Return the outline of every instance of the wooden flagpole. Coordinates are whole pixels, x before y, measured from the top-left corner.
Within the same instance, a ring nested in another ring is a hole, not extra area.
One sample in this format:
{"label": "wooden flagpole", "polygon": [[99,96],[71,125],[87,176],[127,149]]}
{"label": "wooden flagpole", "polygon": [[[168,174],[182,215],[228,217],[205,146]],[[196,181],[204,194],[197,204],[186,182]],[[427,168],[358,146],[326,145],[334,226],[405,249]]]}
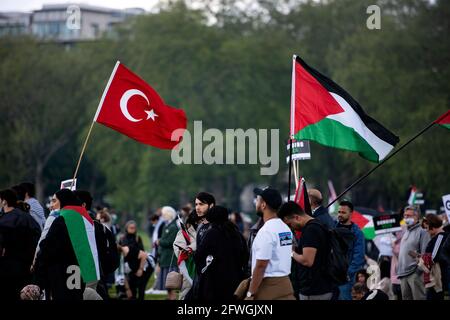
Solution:
{"label": "wooden flagpole", "polygon": [[71,185],[71,189],[73,188],[77,174],[78,172],[82,157],[83,157],[86,147],[92,131],[95,121],[92,121],[91,125],[88,132],[87,136],[84,142],[83,147],[78,160],[77,164],[72,181]]}
{"label": "wooden flagpole", "polygon": [[105,88],[100,101],[92,122],[90,127],[81,152],[77,164],[74,174],[71,186],[71,190],[73,188],[80,164],[83,156],[89,139],[94,125],[100,112],[102,106],[108,90],[110,86],[118,67],[119,67],[121,61],[117,61],[110,76],[107,84]]}

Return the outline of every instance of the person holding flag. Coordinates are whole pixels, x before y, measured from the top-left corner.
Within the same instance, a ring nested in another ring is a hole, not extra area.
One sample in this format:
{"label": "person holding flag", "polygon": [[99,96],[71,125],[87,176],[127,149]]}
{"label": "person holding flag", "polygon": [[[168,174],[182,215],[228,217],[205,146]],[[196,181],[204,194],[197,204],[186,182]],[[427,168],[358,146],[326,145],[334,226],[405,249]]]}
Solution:
{"label": "person holding flag", "polygon": [[197,234],[196,231],[199,218],[195,210],[192,210],[188,216],[185,224],[178,215],[178,222],[180,229],[177,234],[174,242],[173,247],[179,269],[183,276],[183,283],[180,291],[179,300],[183,300],[193,285],[193,281],[196,271],[193,256],[196,250],[196,238]]}

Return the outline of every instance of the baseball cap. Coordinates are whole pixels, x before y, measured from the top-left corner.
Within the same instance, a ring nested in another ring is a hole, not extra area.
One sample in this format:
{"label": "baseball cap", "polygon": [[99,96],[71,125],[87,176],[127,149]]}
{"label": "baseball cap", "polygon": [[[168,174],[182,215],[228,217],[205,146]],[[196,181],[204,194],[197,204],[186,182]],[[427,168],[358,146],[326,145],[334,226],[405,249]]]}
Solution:
{"label": "baseball cap", "polygon": [[267,187],[263,189],[259,188],[255,188],[254,190],[254,194],[258,196],[259,195],[272,209],[277,210],[278,210],[282,203],[282,198],[278,190],[275,189],[270,187]]}

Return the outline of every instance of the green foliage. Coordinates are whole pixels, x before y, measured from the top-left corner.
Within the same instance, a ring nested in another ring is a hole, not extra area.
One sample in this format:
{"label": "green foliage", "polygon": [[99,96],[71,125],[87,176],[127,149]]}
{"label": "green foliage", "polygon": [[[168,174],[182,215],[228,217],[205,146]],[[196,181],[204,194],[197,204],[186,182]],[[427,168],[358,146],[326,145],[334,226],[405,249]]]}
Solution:
{"label": "green foliage", "polygon": [[[0,143],[0,180],[2,188],[28,178],[35,180],[45,196],[54,192],[61,180],[71,177],[89,126],[115,61],[119,60],[154,87],[168,104],[186,111],[190,130],[195,120],[203,120],[203,129],[252,128],[280,128],[280,173],[275,176],[260,176],[259,165],[173,165],[168,150],[158,150],[138,143],[108,128],[95,124],[80,170],[78,186],[89,190],[118,209],[140,214],[165,204],[177,206],[191,200],[197,191],[206,190],[215,193],[219,201],[235,208],[239,206],[240,191],[249,183],[270,184],[287,191],[287,167],[285,163],[285,143],[288,136],[292,54],[299,54],[311,65],[333,79],[353,95],[368,113],[405,141],[445,111],[448,107],[450,89],[449,38],[450,5],[448,1],[372,1],[367,0],[315,1],[260,1],[260,12],[243,12],[231,1],[221,1],[215,12],[216,24],[210,24],[210,12],[189,9],[182,1],[165,3],[159,13],[139,16],[122,25],[100,41],[76,44],[70,47],[37,42],[28,38],[0,39],[0,104],[2,136]],[[440,205],[440,196],[448,192],[449,139],[444,129],[433,128],[352,191],[352,197],[359,205],[374,206],[379,204],[395,209],[406,201],[408,186],[413,183],[427,192],[426,197],[435,207]],[[355,154],[328,148],[312,143],[312,160],[301,162],[300,170],[310,186],[316,186],[326,193],[328,179],[332,179],[338,193],[373,166]],[[381,30],[368,30],[366,8],[375,2],[381,6]],[[290,8],[288,14],[279,8]]]}

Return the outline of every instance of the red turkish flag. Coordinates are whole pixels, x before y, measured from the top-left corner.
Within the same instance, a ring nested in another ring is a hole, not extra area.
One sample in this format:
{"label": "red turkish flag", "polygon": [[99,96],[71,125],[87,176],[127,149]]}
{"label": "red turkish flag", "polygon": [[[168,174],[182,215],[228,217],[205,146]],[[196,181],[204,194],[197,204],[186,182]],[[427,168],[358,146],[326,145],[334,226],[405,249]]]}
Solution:
{"label": "red turkish flag", "polygon": [[[145,144],[151,145],[163,149],[173,149],[182,139],[182,134],[186,128],[187,120],[185,113],[182,109],[177,109],[166,105],[162,99],[154,89],[143,80],[118,61],[116,64],[102,97],[96,114],[94,120],[95,121],[122,133],[133,139]],[[172,139],[172,132],[179,129],[180,134]]]}

